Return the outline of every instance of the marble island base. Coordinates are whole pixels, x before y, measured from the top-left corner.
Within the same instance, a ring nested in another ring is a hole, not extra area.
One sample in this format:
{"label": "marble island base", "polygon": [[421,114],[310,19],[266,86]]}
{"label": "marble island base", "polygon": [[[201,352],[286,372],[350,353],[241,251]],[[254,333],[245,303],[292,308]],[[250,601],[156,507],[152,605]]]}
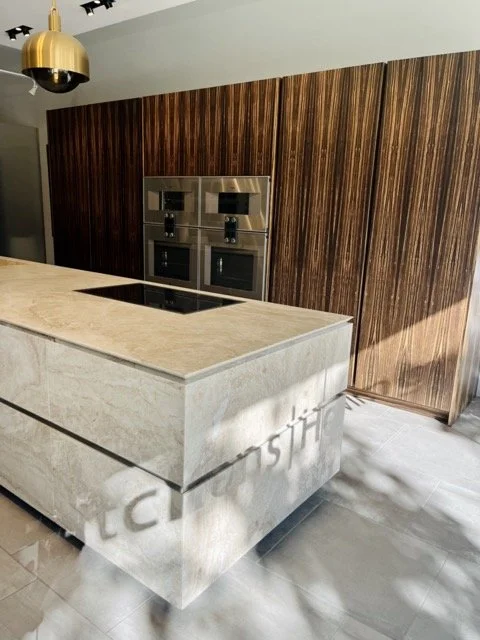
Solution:
{"label": "marble island base", "polygon": [[[338,471],[352,329],[347,317],[318,313],[318,329],[311,330],[316,312],[298,312],[298,334],[281,343],[273,341],[268,348],[218,362],[214,367],[183,377],[61,340],[56,334],[54,319],[48,319],[49,333],[41,333],[2,320],[0,306],[0,484],[178,608],[184,608]],[[284,308],[269,304],[278,323]],[[285,307],[287,316],[297,311]],[[41,319],[46,332],[47,318]]]}
{"label": "marble island base", "polygon": [[344,398],[339,397],[310,415],[304,416],[262,445],[183,493],[150,473],[115,459],[8,405],[0,403],[1,447],[0,452],[1,484],[69,532],[177,607],[184,608],[333,475],[339,470]]}

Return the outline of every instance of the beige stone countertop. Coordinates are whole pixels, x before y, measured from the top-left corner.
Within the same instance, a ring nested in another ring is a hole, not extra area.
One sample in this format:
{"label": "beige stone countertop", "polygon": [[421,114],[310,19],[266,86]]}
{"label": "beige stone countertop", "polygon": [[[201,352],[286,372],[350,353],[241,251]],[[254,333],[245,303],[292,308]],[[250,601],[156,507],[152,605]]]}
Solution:
{"label": "beige stone countertop", "polygon": [[75,290],[139,282],[134,280],[36,263],[0,257],[0,323],[16,326],[59,340],[155,370],[179,379],[193,379],[238,361],[250,358],[350,321],[349,317],[329,313],[248,300],[240,304],[184,315],[84,294]]}

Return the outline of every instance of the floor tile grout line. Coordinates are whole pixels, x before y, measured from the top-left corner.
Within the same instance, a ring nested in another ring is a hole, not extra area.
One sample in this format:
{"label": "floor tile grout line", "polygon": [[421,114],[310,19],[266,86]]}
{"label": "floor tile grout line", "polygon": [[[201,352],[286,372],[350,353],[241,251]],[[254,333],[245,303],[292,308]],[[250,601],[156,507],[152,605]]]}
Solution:
{"label": "floor tile grout line", "polygon": [[[289,535],[309,516],[322,504],[326,501],[324,497],[318,504],[312,505],[312,509],[308,510],[308,512],[288,531],[282,536],[279,539],[271,548],[260,557],[256,563],[257,564],[273,551],[285,538]],[[308,500],[304,502],[308,502]]]}
{"label": "floor tile grout line", "polygon": [[[448,555],[454,553],[449,549],[447,549],[432,541],[421,537],[406,529],[398,529],[386,523],[377,521],[364,514],[358,512],[346,505],[340,505],[326,498],[325,501],[338,508],[345,509],[350,512],[368,522],[379,527],[382,527],[390,531],[404,536],[413,540],[421,542],[427,546],[434,548],[447,554]],[[459,552],[456,554],[463,558],[466,558]]]}
{"label": "floor tile grout line", "polygon": [[440,568],[436,574],[430,586],[427,590],[425,595],[410,625],[406,629],[404,633],[405,639],[407,639],[408,635],[419,615],[422,610],[425,603],[436,583],[440,574],[444,568],[450,556],[449,552],[445,558],[445,559]]}
{"label": "floor tile grout line", "polygon": [[[384,633],[377,630],[372,624],[377,619],[368,617],[368,622],[359,619],[357,613],[349,608],[345,605],[343,609],[335,605],[313,593],[301,585],[286,577],[268,568],[263,566],[263,569],[272,575],[302,591],[315,601],[328,607],[331,611],[341,615],[345,615],[369,627],[378,633]],[[335,632],[336,635],[344,625],[344,621],[342,620]],[[331,620],[326,616],[323,617],[327,622]],[[391,635],[384,634],[388,639]],[[382,621],[388,623],[388,621],[382,619]],[[392,636],[390,640],[396,640]]]}
{"label": "floor tile grout line", "polygon": [[48,589],[55,593],[63,602],[80,616],[84,620],[105,636],[106,636],[106,632],[104,631],[95,623],[88,618],[82,613],[72,604],[66,600],[64,596],[57,592],[53,587],[49,585],[41,578],[37,574],[37,580],[42,584]]}
{"label": "floor tile grout line", "polygon": [[402,426],[385,441],[378,449],[374,451],[371,455],[373,457],[377,456],[384,448],[385,446],[398,436],[399,436],[406,431],[409,427],[409,425],[405,424]]}
{"label": "floor tile grout line", "polygon": [[105,633],[110,638],[110,633],[127,620],[131,616],[139,610],[143,606],[155,598],[160,597],[155,594],[152,594],[137,606],[129,612],[129,614],[124,617],[114,625],[108,629]]}
{"label": "floor tile grout line", "polygon": [[0,597],[0,602],[3,602],[9,598],[13,596],[14,596],[27,587],[33,584],[38,578],[33,574],[31,574],[34,579],[28,583],[17,589],[13,592],[9,594],[6,596]]}

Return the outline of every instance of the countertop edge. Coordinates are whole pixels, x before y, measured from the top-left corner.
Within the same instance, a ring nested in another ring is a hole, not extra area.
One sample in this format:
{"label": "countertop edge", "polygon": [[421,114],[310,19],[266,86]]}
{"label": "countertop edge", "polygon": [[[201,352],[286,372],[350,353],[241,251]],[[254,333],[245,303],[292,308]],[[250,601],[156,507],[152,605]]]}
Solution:
{"label": "countertop edge", "polygon": [[178,383],[189,384],[215,374],[275,352],[336,329],[341,326],[352,322],[353,317],[346,316],[333,323],[281,341],[253,351],[249,353],[220,362],[191,373],[184,374],[163,368],[131,358],[127,359],[123,356],[110,352],[97,349],[91,346],[65,339],[27,326],[0,319],[0,325],[15,329],[73,348],[88,352],[115,362],[151,373]]}

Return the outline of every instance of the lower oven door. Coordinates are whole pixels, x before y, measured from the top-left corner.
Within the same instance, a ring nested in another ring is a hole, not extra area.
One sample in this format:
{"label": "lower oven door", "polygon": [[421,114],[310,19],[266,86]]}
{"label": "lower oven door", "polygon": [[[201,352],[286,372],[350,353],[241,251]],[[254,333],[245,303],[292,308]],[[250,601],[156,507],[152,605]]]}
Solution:
{"label": "lower oven door", "polygon": [[194,289],[198,289],[199,230],[195,228],[181,227],[175,227],[174,237],[166,237],[164,225],[145,225],[145,245],[144,249],[145,259],[145,280],[155,282]]}
{"label": "lower oven door", "polygon": [[230,295],[263,300],[265,293],[266,247],[267,238],[266,234],[247,232],[238,232],[235,244],[226,243],[224,230],[212,230],[202,229],[200,238],[201,252],[201,262],[200,289],[225,295]]}

